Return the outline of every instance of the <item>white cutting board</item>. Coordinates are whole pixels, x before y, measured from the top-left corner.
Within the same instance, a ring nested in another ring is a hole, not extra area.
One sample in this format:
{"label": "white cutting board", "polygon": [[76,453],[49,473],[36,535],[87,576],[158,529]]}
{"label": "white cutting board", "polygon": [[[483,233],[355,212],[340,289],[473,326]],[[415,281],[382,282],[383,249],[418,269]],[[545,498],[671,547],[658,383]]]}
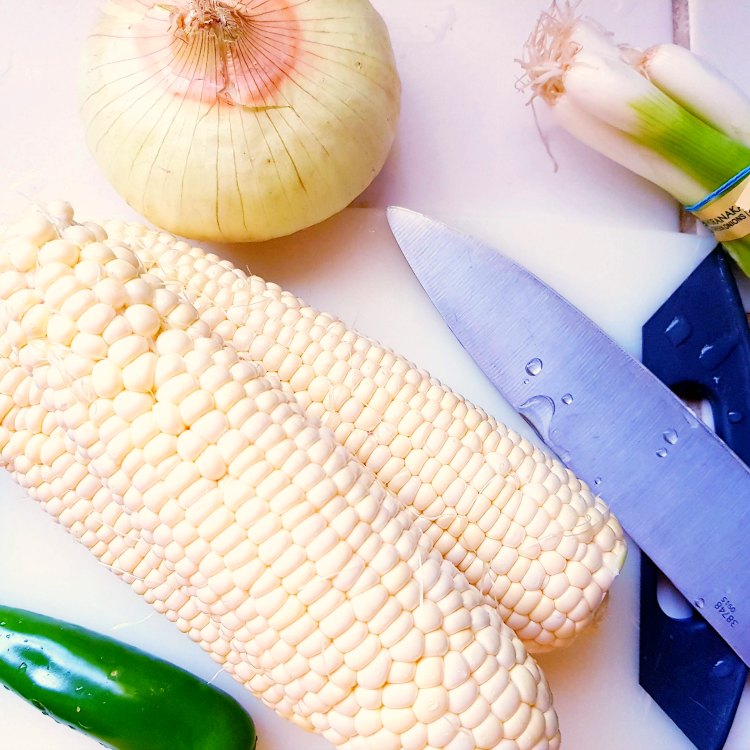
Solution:
{"label": "white cutting board", "polygon": [[[398,350],[501,419],[525,429],[453,339],[414,280],[387,232],[382,207],[393,202],[435,214],[487,239],[536,271],[593,317],[634,354],[639,354],[639,326],[706,253],[709,245],[676,234],[676,208],[664,195],[540,121],[559,165],[556,173],[539,139],[524,97],[514,90],[519,50],[544,2],[508,0],[376,0],[392,34],[403,85],[403,113],[396,147],[383,173],[355,205],[360,206],[294,238],[259,247],[221,251],[249,263],[254,270]],[[0,218],[12,215],[31,200],[69,198],[86,217],[136,217],[103,180],[85,149],[75,104],[77,54],[98,0],[63,3],[29,0],[4,8],[0,34],[0,101],[4,102],[0,152]],[[211,678],[217,666],[60,530],[2,474],[0,478],[0,600],[73,620],[132,642]],[[637,554],[631,555],[598,628],[565,652],[541,658],[554,690],[567,750],[689,750],[691,746],[637,685]],[[0,691],[0,750],[94,750],[96,743],[55,724],[12,695]],[[625,40],[642,45],[670,38],[670,0],[590,0],[581,6]],[[276,718],[223,673],[215,681],[242,701],[259,724],[260,750],[331,750],[327,743]],[[727,750],[746,750],[750,745],[750,710],[743,705]]]}
{"label": "white cutting board", "polygon": [[[333,311],[352,326],[394,348],[532,439],[533,435],[492,388],[447,329],[418,284],[391,237],[382,209],[352,209],[325,223],[294,238],[269,243],[273,249],[235,248],[225,256],[267,278],[279,281],[317,307]],[[524,239],[510,221],[487,222],[479,233],[550,281],[556,277],[560,289],[635,354],[638,350],[640,326],[659,303],[699,261],[711,247],[705,242],[667,231],[622,231],[609,238],[608,263],[600,256],[600,231],[560,221],[533,240]],[[0,513],[0,565],[11,572],[0,584],[2,598],[84,623],[145,646],[209,677],[217,668],[158,615],[147,618],[150,609],[57,528],[19,491],[13,491],[13,498]],[[567,747],[595,750],[603,733],[632,726],[637,718],[637,733],[614,735],[606,750],[631,750],[635,747],[681,750],[687,746],[655,707],[642,719],[650,699],[638,688],[635,667],[637,631],[637,554],[630,557],[600,625],[566,653],[542,658],[556,698]],[[0,733],[0,747],[45,750],[54,737],[54,748],[85,748],[85,744],[66,729],[38,721],[37,715],[11,696],[0,694],[0,726],[6,723],[14,742],[5,746]],[[310,750],[329,748],[320,738],[301,736],[301,731],[272,717],[224,675],[216,683],[238,695],[261,725],[263,750],[289,748],[292,742]],[[565,261],[562,253],[550,259],[544,248],[557,234],[566,238],[559,248],[576,247],[575,257]],[[659,282],[636,271],[654,259],[664,271]]]}

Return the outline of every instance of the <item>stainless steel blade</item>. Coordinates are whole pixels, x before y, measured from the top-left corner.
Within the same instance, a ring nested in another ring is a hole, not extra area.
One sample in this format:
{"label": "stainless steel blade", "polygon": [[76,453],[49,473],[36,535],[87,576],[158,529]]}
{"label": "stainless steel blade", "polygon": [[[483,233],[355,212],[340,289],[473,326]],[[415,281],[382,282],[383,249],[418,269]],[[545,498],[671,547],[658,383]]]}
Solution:
{"label": "stainless steel blade", "polygon": [[670,390],[578,310],[532,274],[484,244],[417,213],[399,208],[388,208],[388,219],[395,237],[419,281],[460,342],[511,405],[525,417],[559,458],[609,503],[628,533],[748,665],[750,661],[750,570],[746,550],[750,528],[750,471]]}

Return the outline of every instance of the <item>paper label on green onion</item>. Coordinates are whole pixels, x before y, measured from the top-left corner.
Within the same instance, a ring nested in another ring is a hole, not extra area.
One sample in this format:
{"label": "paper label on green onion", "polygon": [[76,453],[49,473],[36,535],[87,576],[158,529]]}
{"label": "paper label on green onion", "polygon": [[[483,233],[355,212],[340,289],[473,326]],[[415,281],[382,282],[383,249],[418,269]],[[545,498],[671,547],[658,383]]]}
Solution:
{"label": "paper label on green onion", "polygon": [[740,182],[730,190],[715,199],[702,208],[692,213],[713,232],[717,241],[726,242],[750,235],[750,176]]}

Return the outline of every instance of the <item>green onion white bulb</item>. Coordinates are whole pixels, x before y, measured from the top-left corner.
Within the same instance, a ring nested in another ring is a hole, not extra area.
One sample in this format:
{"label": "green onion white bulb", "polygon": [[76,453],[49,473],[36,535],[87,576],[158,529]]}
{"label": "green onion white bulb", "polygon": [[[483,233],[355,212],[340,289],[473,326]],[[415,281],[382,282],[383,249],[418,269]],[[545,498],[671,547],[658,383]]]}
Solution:
{"label": "green onion white bulb", "polygon": [[[685,206],[696,204],[750,165],[750,101],[740,89],[690,51],[668,43],[644,51],[618,44],[593,21],[577,17],[573,5],[554,3],[549,12],[542,14],[527,43],[522,63],[532,95],[548,104],[559,124],[588,145],[665,190]],[[744,237],[723,243],[745,273],[750,275],[750,239]]]}

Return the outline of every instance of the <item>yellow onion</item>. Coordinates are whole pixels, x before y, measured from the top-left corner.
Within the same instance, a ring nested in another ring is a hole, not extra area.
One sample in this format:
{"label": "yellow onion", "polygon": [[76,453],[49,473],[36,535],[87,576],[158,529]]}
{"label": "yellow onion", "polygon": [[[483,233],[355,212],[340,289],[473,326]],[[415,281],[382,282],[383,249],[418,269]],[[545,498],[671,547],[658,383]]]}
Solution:
{"label": "yellow onion", "polygon": [[89,147],[108,180],[133,208],[162,229],[193,239],[225,241],[256,241],[286,235],[330,217],[356,198],[380,171],[392,146],[399,110],[400,85],[387,27],[367,0],[169,0],[108,0],[86,44],[81,85],[81,109]]}

